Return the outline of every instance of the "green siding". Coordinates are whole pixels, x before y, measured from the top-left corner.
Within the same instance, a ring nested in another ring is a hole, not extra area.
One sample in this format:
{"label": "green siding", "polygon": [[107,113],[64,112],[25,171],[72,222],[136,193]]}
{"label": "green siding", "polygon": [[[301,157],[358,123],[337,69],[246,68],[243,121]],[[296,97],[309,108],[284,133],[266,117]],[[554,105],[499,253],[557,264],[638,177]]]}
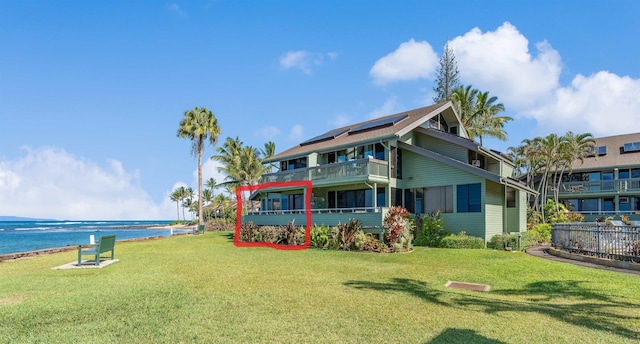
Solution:
{"label": "green siding", "polygon": [[398,184],[405,188],[416,188],[434,186],[451,185],[475,183],[484,183],[484,178],[472,174],[423,156],[405,150],[403,153],[403,180]]}
{"label": "green siding", "polygon": [[416,140],[417,146],[428,149],[432,151],[466,163],[468,159],[468,150],[465,148],[442,140],[432,137],[425,135],[419,135],[418,133]]}
{"label": "green siding", "polygon": [[487,181],[486,186],[486,201],[485,205],[486,221],[486,234],[483,236],[487,242],[489,240],[495,235],[503,233],[503,220],[504,198],[504,186],[498,183]]}

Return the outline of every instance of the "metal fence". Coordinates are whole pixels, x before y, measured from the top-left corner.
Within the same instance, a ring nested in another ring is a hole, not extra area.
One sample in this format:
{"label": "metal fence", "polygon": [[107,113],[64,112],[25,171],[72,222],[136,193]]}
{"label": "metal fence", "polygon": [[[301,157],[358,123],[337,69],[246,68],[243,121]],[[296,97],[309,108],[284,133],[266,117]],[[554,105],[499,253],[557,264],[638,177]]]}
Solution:
{"label": "metal fence", "polygon": [[553,225],[552,230],[552,244],[554,248],[580,254],[624,261],[628,261],[640,263],[640,227],[636,226],[617,226],[598,223],[558,223]]}

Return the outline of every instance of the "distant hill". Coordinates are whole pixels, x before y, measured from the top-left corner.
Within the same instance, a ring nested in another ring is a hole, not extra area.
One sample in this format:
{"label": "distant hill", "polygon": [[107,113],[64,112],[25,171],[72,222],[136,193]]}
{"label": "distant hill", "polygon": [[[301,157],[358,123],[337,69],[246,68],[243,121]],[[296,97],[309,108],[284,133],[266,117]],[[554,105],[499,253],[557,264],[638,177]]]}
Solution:
{"label": "distant hill", "polygon": [[23,217],[9,216],[0,216],[0,221],[58,221],[54,219],[32,218]]}

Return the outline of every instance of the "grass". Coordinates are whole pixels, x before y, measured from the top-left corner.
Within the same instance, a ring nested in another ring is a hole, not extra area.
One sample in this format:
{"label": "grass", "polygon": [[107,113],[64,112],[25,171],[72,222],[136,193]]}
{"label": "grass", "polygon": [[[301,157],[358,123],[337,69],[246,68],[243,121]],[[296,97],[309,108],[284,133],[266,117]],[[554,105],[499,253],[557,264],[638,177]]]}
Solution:
{"label": "grass", "polygon": [[[229,233],[210,232],[199,236],[180,236],[152,241],[116,243],[116,257],[121,261],[101,269],[50,270],[55,266],[73,261],[77,253],[73,251],[0,264],[0,343],[56,343],[79,342],[124,343],[282,342],[425,343],[474,342],[483,343],[563,343],[567,342],[614,343],[637,342],[640,338],[640,276],[597,270],[544,260],[524,254],[481,250],[417,249],[408,254],[377,254],[320,250],[284,251],[266,248],[235,248]],[[443,287],[448,280],[490,284],[492,292],[484,293]]]}

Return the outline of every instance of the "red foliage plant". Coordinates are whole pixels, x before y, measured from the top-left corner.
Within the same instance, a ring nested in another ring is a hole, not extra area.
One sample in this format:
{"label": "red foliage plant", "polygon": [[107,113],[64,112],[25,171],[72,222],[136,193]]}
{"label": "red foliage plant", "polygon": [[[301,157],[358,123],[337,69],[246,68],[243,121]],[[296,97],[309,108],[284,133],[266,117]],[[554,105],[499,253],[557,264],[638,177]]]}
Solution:
{"label": "red foliage plant", "polygon": [[405,227],[409,219],[410,212],[404,208],[400,206],[392,206],[387,214],[384,219],[384,225],[389,229],[385,234],[385,238],[390,245],[397,243],[398,239],[405,229]]}

